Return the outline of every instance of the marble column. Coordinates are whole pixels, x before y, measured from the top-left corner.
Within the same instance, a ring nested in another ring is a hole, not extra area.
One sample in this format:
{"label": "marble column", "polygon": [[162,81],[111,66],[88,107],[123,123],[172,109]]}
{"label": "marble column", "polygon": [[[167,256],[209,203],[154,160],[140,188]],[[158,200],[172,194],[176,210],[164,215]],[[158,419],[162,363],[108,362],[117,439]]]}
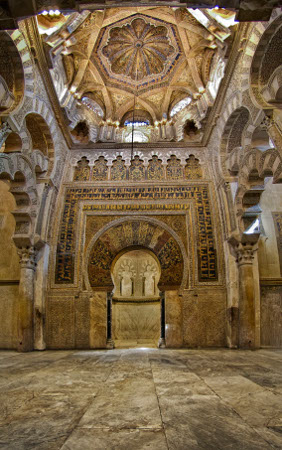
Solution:
{"label": "marble column", "polygon": [[255,283],[253,267],[254,253],[256,249],[255,245],[251,243],[239,243],[237,247],[237,258],[239,277],[239,348],[252,349],[256,348],[255,337],[255,328],[256,324],[255,315],[256,311],[255,310],[256,300]]}
{"label": "marble column", "polygon": [[33,325],[34,307],[34,289],[35,259],[35,252],[33,247],[26,247],[18,249],[18,253],[20,258],[20,279],[19,290],[18,313],[18,351],[23,352],[32,351],[34,346],[34,329]]}
{"label": "marble column", "polygon": [[267,110],[265,113],[265,117],[262,123],[263,127],[264,126],[268,133],[275,147],[279,153],[282,158],[282,133],[280,129],[272,116],[272,111]]}
{"label": "marble column", "polygon": [[112,293],[107,293],[107,341],[106,346],[108,349],[112,349],[115,347],[114,342],[112,338]]}
{"label": "marble column", "polygon": [[166,321],[165,314],[165,293],[163,292],[161,292],[160,297],[160,308],[161,312],[160,316],[161,324],[161,329],[160,338],[158,343],[158,347],[160,348],[164,348],[166,347],[165,330],[165,319]]}

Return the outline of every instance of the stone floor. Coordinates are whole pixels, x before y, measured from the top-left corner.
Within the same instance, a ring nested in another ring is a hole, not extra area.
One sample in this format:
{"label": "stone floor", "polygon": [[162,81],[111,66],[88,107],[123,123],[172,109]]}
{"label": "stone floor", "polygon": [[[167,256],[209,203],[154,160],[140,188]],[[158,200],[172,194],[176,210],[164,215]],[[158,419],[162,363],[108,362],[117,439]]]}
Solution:
{"label": "stone floor", "polygon": [[165,350],[139,348],[104,351],[51,351],[22,354],[6,351],[0,352],[0,449],[76,450],[123,449],[130,450],[149,449],[153,450],[174,449],[282,449],[282,351],[261,350],[256,352],[223,350]]}

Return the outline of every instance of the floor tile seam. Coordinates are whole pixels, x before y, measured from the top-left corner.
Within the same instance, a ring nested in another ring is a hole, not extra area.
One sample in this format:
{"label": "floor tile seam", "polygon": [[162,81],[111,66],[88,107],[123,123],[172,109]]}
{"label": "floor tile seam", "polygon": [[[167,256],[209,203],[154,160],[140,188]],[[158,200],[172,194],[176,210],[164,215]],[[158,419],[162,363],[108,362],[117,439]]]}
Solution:
{"label": "floor tile seam", "polygon": [[167,448],[169,450],[168,438],[167,437],[166,430],[165,428],[163,419],[162,414],[161,408],[158,395],[157,393],[156,384],[154,379],[154,375],[151,363],[149,356],[148,355],[148,360],[151,368],[152,378],[154,384],[154,388],[157,401],[159,410],[159,412],[162,424],[162,427],[165,439]]}
{"label": "floor tile seam", "polygon": [[[95,394],[94,398],[90,399],[86,406],[83,409],[82,415],[81,413],[76,421],[75,420],[76,423],[64,441],[61,447],[60,446],[61,450],[67,442],[71,437],[74,432],[81,427],[79,427],[79,424],[82,418],[91,405],[95,402],[95,399],[101,395],[102,389],[96,391],[99,392]],[[105,384],[113,370],[113,368],[114,364],[113,364],[109,371],[109,373],[106,379],[106,380],[101,381],[100,384]],[[120,359],[120,355],[117,359],[118,360]]]}
{"label": "floor tile seam", "polygon": [[94,398],[90,399],[89,400],[82,410],[81,415],[80,413],[78,417],[74,422],[74,424],[72,428],[68,434],[67,435],[65,440],[64,440],[60,449],[62,449],[67,441],[75,431],[78,427],[78,425],[81,420],[81,419],[85,414],[90,405],[92,404],[95,399],[96,395],[95,394]]}
{"label": "floor tile seam", "polygon": [[47,366],[48,368],[53,364],[59,362],[57,361],[61,361],[70,355],[67,355],[59,360],[58,360],[46,363],[43,367],[41,367],[36,370],[28,371],[25,375],[21,376],[21,374],[17,376],[15,376],[17,380],[9,381],[8,380],[8,384],[5,384],[2,386],[0,386],[0,392],[3,386],[4,387],[5,387],[6,390],[12,382],[13,383],[18,380],[22,381],[20,382],[22,383],[25,376],[28,377],[33,377],[33,375],[38,373],[43,370],[46,370]]}
{"label": "floor tile seam", "polygon": [[160,431],[164,432],[164,427],[160,427],[152,426],[153,427],[145,426],[137,426],[139,425],[133,426],[128,425],[120,426],[84,426],[78,426],[80,425],[76,426],[76,430],[109,430],[113,431],[124,430],[134,430],[155,431]]}
{"label": "floor tile seam", "polygon": [[241,415],[228,401],[228,400],[223,399],[212,387],[207,384],[205,380],[201,377],[199,377],[215,394],[223,404],[231,410],[242,422],[256,434],[267,444],[271,447],[273,447],[272,443],[268,441],[265,437],[261,435],[257,429],[251,424],[246,421]]}

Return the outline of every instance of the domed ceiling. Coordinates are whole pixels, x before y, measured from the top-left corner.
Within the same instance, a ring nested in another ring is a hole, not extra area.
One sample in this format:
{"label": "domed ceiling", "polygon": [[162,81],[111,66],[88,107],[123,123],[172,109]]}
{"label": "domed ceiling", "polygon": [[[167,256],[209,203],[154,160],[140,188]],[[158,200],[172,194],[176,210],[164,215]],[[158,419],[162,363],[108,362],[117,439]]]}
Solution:
{"label": "domed ceiling", "polygon": [[[87,11],[70,15],[63,26],[45,38],[45,44],[49,45],[52,64],[51,73],[59,101],[71,121],[75,110],[85,117],[89,115],[88,121],[98,124],[103,120],[113,123],[119,123],[124,116],[135,108],[148,114],[152,119],[151,123],[171,118],[175,122],[179,119],[192,119],[199,123],[206,115],[213,103],[221,80],[224,74],[225,56],[233,36],[234,12],[222,14],[222,10],[194,10],[181,7],[145,7],[111,8],[93,12]],[[183,99],[184,111],[174,107]],[[176,115],[169,115],[173,108],[178,111]]]}
{"label": "domed ceiling", "polygon": [[167,85],[173,74],[175,68],[183,58],[183,52],[178,32],[176,27],[159,19],[150,18],[144,15],[135,15],[128,20],[127,19],[117,22],[111,26],[103,28],[99,35],[95,49],[91,57],[93,64],[97,63],[101,74],[110,85],[122,88],[130,92],[143,92],[151,86],[155,88]]}

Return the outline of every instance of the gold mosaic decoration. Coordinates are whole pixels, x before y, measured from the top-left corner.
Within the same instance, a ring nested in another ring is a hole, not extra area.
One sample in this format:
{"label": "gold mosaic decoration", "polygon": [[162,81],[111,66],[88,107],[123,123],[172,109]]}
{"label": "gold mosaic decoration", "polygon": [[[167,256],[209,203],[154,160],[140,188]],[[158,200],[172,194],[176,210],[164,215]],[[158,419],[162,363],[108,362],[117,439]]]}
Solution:
{"label": "gold mosaic decoration", "polygon": [[126,170],[125,161],[121,158],[123,157],[119,155],[113,162],[110,175],[111,180],[118,181],[126,180]]}
{"label": "gold mosaic decoration", "polygon": [[147,178],[150,180],[163,180],[164,178],[164,168],[162,164],[162,162],[155,154],[150,161],[149,161],[147,174]]}
{"label": "gold mosaic decoration", "polygon": [[92,176],[92,180],[95,181],[103,181],[107,180],[108,169],[107,164],[107,160],[102,156],[99,157],[99,158],[95,163],[93,167]]}
{"label": "gold mosaic decoration", "polygon": [[[134,211],[141,213],[148,211],[165,211],[173,213],[175,211],[187,211],[190,207],[187,200],[193,201],[196,215],[199,281],[217,281],[217,260],[211,213],[211,209],[209,197],[209,189],[207,184],[200,184],[192,186],[187,186],[121,187],[106,187],[102,189],[98,187],[80,188],[67,188],[57,247],[56,272],[56,283],[67,284],[74,282],[74,259],[76,244],[76,227],[79,201],[89,201],[93,203],[84,205],[83,211],[121,212],[129,214]],[[136,245],[142,241],[145,247],[148,243],[142,227],[142,233],[137,235],[134,229],[139,222],[135,225],[129,226],[127,231],[122,233],[122,227],[118,233],[119,238],[113,237],[115,242],[118,238],[121,245],[128,246],[129,241]],[[159,237],[154,230],[151,240],[155,252],[159,253],[158,247]],[[151,236],[152,231],[146,231],[146,237]],[[99,204],[95,203],[102,200],[107,203]],[[120,200],[129,202],[121,205]],[[163,262],[167,258],[164,253]],[[166,202],[157,202],[161,200]]]}
{"label": "gold mosaic decoration", "polygon": [[186,160],[187,163],[184,170],[185,178],[188,179],[201,179],[203,175],[202,173],[202,169],[200,165],[199,161],[194,155],[190,155],[189,157],[190,158]]}
{"label": "gold mosaic decoration", "polygon": [[144,179],[145,177],[145,169],[143,165],[143,162],[138,155],[135,155],[133,161],[132,159],[131,164],[129,168],[129,180],[134,181],[139,181]]}
{"label": "gold mosaic decoration", "polygon": [[75,166],[74,175],[74,181],[89,181],[90,174],[89,159],[88,161],[86,157],[84,157],[79,161],[78,162],[76,168]]}
{"label": "gold mosaic decoration", "polygon": [[172,155],[170,159],[168,161],[167,170],[166,168],[167,174],[167,179],[172,180],[179,180],[183,178],[183,170],[181,166],[180,159],[179,159],[174,155]]}

